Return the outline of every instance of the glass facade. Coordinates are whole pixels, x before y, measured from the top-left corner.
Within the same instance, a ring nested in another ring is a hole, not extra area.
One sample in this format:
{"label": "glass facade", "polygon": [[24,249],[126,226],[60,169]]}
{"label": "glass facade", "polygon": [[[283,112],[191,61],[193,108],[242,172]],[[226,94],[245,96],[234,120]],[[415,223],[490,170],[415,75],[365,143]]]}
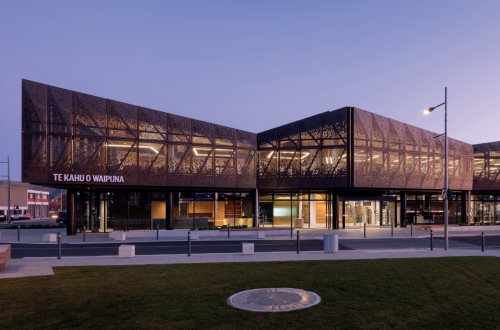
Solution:
{"label": "glass facade", "polygon": [[259,193],[259,227],[289,227],[291,226],[299,228],[325,228],[328,226],[327,221],[327,216],[329,213],[327,206],[328,201],[326,193],[318,192],[314,192],[286,193],[281,192],[277,193]]}
{"label": "glass facade", "polygon": [[[157,226],[161,230],[167,229],[167,213],[168,209],[166,192],[150,191],[130,191],[88,189],[76,191],[77,232],[81,232],[85,226],[86,231],[97,233],[117,231],[148,230],[156,230]],[[182,229],[220,227],[229,225],[253,227],[254,192],[210,192],[173,192],[173,229]]]}
{"label": "glass facade", "polygon": [[480,223],[482,224],[487,223],[491,224],[500,222],[500,195],[490,194],[472,194],[471,197],[472,222],[476,223]]}

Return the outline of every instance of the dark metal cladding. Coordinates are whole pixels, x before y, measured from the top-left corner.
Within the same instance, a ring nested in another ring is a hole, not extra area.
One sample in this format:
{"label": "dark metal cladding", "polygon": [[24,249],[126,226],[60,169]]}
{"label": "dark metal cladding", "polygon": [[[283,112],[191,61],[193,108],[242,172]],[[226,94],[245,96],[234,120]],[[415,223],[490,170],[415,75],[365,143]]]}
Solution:
{"label": "dark metal cladding", "polygon": [[[256,171],[257,135],[247,132],[167,113],[29,81],[22,80],[22,120],[23,134],[22,151],[23,161],[22,174],[24,182],[66,186],[99,185],[195,187],[256,188]],[[70,180],[62,182],[54,179],[54,174],[66,175]],[[123,177],[124,182],[115,182],[115,176]],[[94,176],[102,178],[94,181]]]}
{"label": "dark metal cladding", "polygon": [[257,134],[259,157],[257,174],[259,188],[309,188],[348,187],[347,162],[347,141],[348,137],[347,118],[348,108],[343,108],[338,110],[327,112]]}
{"label": "dark metal cladding", "polygon": [[500,190],[500,141],[492,142],[473,145],[474,160],[473,169],[473,189],[481,191]]}
{"label": "dark metal cladding", "polygon": [[[373,188],[419,189],[441,189],[444,185],[444,137],[434,133],[362,110],[353,108],[354,130],[353,134],[354,140],[354,187]],[[472,190],[472,167],[473,157],[471,145],[448,137],[449,155],[448,181],[450,189],[457,190]]]}

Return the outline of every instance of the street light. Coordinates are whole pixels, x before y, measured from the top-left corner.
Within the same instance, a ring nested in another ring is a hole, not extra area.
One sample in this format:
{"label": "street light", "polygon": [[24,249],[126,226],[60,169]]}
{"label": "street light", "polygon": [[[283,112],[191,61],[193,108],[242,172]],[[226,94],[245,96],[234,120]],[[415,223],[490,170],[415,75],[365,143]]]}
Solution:
{"label": "street light", "polygon": [[445,101],[437,106],[429,108],[424,110],[424,114],[428,114],[433,111],[437,108],[443,105],[445,106],[444,115],[445,130],[444,134],[445,138],[445,184],[446,197],[444,201],[444,227],[445,225],[444,232],[444,250],[448,250],[449,246],[448,237],[448,152],[447,129],[447,89],[445,86]]}

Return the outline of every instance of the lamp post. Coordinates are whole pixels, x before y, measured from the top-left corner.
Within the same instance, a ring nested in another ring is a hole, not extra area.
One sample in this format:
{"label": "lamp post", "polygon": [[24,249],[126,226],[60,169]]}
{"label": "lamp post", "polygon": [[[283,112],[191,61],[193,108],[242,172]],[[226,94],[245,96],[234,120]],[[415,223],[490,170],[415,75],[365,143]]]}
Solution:
{"label": "lamp post", "polygon": [[445,86],[445,101],[437,106],[429,108],[424,111],[424,114],[427,114],[431,112],[435,109],[443,105],[445,106],[444,115],[445,130],[444,134],[445,138],[445,185],[446,197],[444,201],[444,250],[448,250],[449,246],[448,237],[448,196],[449,198],[448,189],[448,151],[447,128],[447,89]]}
{"label": "lamp post", "polygon": [[11,223],[11,219],[10,200],[10,160],[8,155],[6,162],[0,162],[1,163],[7,163],[8,171],[8,172],[7,176],[3,175],[0,176],[3,177],[7,177],[8,179],[8,193],[7,210],[6,221],[10,227]]}

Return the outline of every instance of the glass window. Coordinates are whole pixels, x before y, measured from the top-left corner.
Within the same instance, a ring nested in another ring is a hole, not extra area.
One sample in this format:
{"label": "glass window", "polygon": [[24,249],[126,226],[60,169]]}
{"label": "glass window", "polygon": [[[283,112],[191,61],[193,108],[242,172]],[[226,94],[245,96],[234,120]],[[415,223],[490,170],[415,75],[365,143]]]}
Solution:
{"label": "glass window", "polygon": [[166,192],[152,192],[151,195],[151,200],[166,200],[167,196],[166,197]]}
{"label": "glass window", "polygon": [[500,157],[500,152],[498,151],[490,151],[490,157]]}
{"label": "glass window", "polygon": [[254,213],[253,206],[253,193],[235,193],[235,225],[240,226],[245,226],[249,227],[249,228],[253,226],[253,217]]}
{"label": "glass window", "polygon": [[263,200],[267,200],[272,201],[272,193],[259,193],[259,201]]}
{"label": "glass window", "polygon": [[302,147],[314,146],[318,146],[319,145],[317,141],[315,140],[301,140],[301,143]]}
{"label": "glass window", "polygon": [[291,194],[289,193],[276,193],[274,194],[274,198],[275,202],[277,200],[290,200],[291,198]]}
{"label": "glass window", "polygon": [[235,204],[234,195],[231,191],[230,193],[215,193],[215,198],[216,200],[215,205],[215,209],[214,226],[218,227],[230,225],[233,226],[235,225],[235,217],[236,209]]}
{"label": "glass window", "polygon": [[128,204],[129,210],[128,225],[127,230],[151,230],[151,225],[150,200],[129,200]]}
{"label": "glass window", "polygon": [[337,146],[344,145],[344,141],[341,139],[326,139],[328,140],[323,140],[322,144],[324,145],[322,146]]}
{"label": "glass window", "polygon": [[309,194],[307,193],[292,193],[292,199],[295,200],[303,200],[307,201],[309,198]]}
{"label": "glass window", "polygon": [[[188,209],[188,213],[188,217],[194,217],[194,228],[211,227],[215,227],[215,219],[214,214],[215,210],[214,201],[214,193],[210,192],[206,192],[204,193],[195,193],[195,200],[194,207]],[[189,214],[190,211],[193,215]]]}

